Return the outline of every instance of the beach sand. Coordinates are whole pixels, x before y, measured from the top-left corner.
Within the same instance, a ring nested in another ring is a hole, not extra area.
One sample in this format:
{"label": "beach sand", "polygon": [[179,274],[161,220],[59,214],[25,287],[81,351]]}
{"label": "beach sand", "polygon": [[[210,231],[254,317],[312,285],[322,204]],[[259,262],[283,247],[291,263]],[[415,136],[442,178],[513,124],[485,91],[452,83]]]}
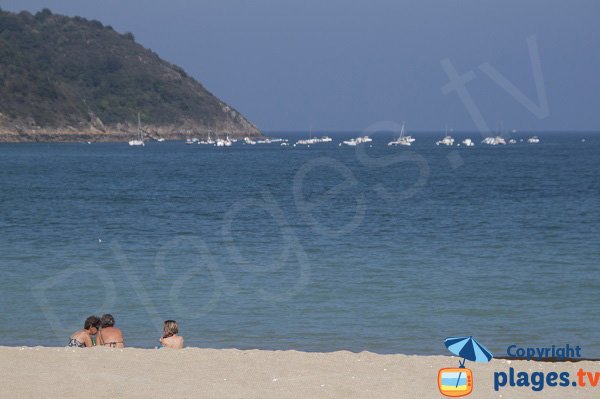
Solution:
{"label": "beach sand", "polygon": [[[437,375],[440,368],[457,367],[459,358],[447,356],[380,355],[367,352],[304,353],[295,351],[225,350],[191,348],[178,351],[164,349],[158,350],[128,348],[124,349],[96,348],[92,349],[0,347],[0,398],[81,398],[92,396],[107,398],[322,398],[443,398],[437,388]],[[518,371],[537,372],[570,372],[572,380],[576,379],[576,372],[581,368],[587,371],[600,371],[600,362],[595,361],[547,363],[495,359],[490,363],[467,363],[474,376],[474,391],[468,398],[600,398],[600,384],[596,387],[547,387],[536,393],[529,387],[505,387],[496,392],[493,388],[493,375],[495,371],[507,371],[512,366]]]}

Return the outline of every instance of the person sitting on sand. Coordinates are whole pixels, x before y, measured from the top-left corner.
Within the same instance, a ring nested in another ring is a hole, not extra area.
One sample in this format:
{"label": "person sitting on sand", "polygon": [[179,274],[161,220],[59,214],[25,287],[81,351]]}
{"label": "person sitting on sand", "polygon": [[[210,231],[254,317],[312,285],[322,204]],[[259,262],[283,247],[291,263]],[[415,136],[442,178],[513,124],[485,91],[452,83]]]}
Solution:
{"label": "person sitting on sand", "polygon": [[71,335],[70,340],[67,346],[70,347],[76,347],[83,348],[90,347],[94,346],[93,336],[97,334],[100,323],[100,319],[96,316],[89,316],[84,323],[84,328],[78,331]]}
{"label": "person sitting on sand", "polygon": [[184,340],[182,336],[177,335],[179,331],[177,323],[175,320],[165,320],[163,330],[163,335],[160,339],[160,343],[161,343],[163,347],[174,349],[182,349],[184,346]]}
{"label": "person sitting on sand", "polygon": [[101,329],[97,335],[97,344],[101,346],[108,346],[112,348],[124,348],[124,339],[121,330],[115,327],[115,321],[114,317],[110,314],[106,314],[101,317]]}

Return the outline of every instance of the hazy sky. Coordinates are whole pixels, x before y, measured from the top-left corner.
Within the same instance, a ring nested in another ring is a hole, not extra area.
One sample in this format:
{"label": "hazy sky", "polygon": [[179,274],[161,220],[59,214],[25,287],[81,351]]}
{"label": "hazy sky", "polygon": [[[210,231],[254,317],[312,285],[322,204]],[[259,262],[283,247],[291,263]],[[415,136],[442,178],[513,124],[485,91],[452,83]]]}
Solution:
{"label": "hazy sky", "polygon": [[[132,31],[141,44],[157,52],[161,57],[182,67],[215,94],[239,110],[263,130],[307,130],[311,124],[314,130],[361,130],[381,120],[406,121],[409,130],[443,130],[445,123],[457,129],[477,130],[477,123],[494,128],[502,120],[505,127],[523,130],[600,130],[600,1],[524,0],[493,1],[475,0],[402,0],[196,0],[147,1],[143,0],[0,0],[2,9],[16,11],[25,9],[34,12],[46,7],[57,13],[97,19],[121,32]],[[461,100],[456,89],[443,94],[442,89],[450,80],[441,63],[446,58],[446,64],[468,78]]]}

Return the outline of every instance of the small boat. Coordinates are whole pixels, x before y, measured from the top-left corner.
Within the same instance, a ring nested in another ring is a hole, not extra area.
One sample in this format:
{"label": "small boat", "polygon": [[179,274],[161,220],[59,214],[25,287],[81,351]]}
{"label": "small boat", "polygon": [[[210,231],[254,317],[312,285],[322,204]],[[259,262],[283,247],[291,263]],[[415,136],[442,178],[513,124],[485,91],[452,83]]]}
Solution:
{"label": "small boat", "polygon": [[497,136],[493,137],[486,137],[482,142],[483,144],[496,146],[497,145],[506,145],[506,142],[504,138],[500,136]]}
{"label": "small boat", "polygon": [[507,145],[506,141],[503,136],[504,129],[503,127],[503,123],[501,120],[498,126],[497,135],[495,136],[489,136],[485,138],[482,142],[483,144],[495,146],[498,145]]}
{"label": "small boat", "polygon": [[248,137],[244,137],[244,144],[252,145],[256,145],[257,143],[257,142]]}
{"label": "small boat", "polygon": [[437,141],[436,144],[437,145],[453,146],[454,142],[454,139],[450,136],[446,136],[441,140]]}
{"label": "small boat", "polygon": [[540,143],[540,140],[538,136],[534,136],[530,138],[526,141],[530,144],[535,144]]}
{"label": "small boat", "polygon": [[131,140],[128,142],[129,146],[145,146],[144,142],[145,141],[141,140],[133,139],[135,140]]}
{"label": "small boat", "polygon": [[129,146],[145,146],[143,137],[143,133],[141,127],[140,113],[138,111],[138,138],[133,140],[128,141]]}
{"label": "small boat", "polygon": [[515,139],[510,139],[508,142],[508,144],[516,144],[517,142],[517,140]]}
{"label": "small boat", "polygon": [[400,135],[399,135],[398,139],[392,141],[387,144],[389,146],[395,146],[399,145],[406,146],[411,146],[412,144],[415,140],[412,136],[406,136],[405,133],[405,123],[403,122],[401,129]]}
{"label": "small boat", "polygon": [[475,143],[469,138],[467,138],[462,141],[462,144],[467,147],[474,147],[475,145]]}
{"label": "small boat", "polygon": [[207,139],[205,140],[194,139],[195,141],[194,143],[201,145],[213,145],[215,144],[215,140],[211,139],[210,132],[208,132],[207,135]]}
{"label": "small boat", "polygon": [[448,129],[446,125],[446,129],[445,136],[442,140],[437,141],[436,144],[437,145],[453,146],[454,144],[454,139],[449,135],[448,134]]}
{"label": "small boat", "polygon": [[227,136],[226,139],[217,139],[215,145],[218,147],[228,147],[232,146],[233,142],[229,139],[229,136]]}
{"label": "small boat", "polygon": [[347,140],[343,141],[343,144],[350,146],[355,146],[359,144],[371,142],[374,141],[368,136],[360,136],[360,137],[349,139],[351,140]]}
{"label": "small boat", "polygon": [[333,140],[329,137],[327,136],[323,136],[319,138],[317,138],[301,139],[296,142],[296,144],[303,145],[308,145],[322,143],[330,142]]}
{"label": "small boat", "polygon": [[166,140],[163,138],[159,138],[155,141],[159,142],[163,142]]}
{"label": "small boat", "polygon": [[314,144],[316,139],[313,139],[312,136],[312,125],[309,130],[309,138],[307,139],[303,139],[297,140],[297,141],[294,146],[299,145],[305,145],[310,146],[310,144]]}

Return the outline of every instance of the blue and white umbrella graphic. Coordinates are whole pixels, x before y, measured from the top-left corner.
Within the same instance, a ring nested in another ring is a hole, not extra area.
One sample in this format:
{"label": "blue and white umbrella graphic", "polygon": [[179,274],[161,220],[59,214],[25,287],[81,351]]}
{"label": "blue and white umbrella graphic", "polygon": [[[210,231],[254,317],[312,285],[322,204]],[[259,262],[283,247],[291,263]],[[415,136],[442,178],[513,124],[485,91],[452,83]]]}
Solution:
{"label": "blue and white umbrella graphic", "polygon": [[[454,354],[463,358],[462,362],[459,360],[460,368],[465,368],[464,364],[466,360],[477,362],[489,362],[493,357],[492,353],[479,343],[471,336],[467,337],[449,337],[444,340],[445,346]],[[457,380],[456,386],[458,386],[460,381],[461,373],[459,373]]]}
{"label": "blue and white umbrella graphic", "polygon": [[465,360],[468,360],[476,362],[489,362],[493,357],[492,353],[482,345],[477,342],[472,336],[467,337],[449,337],[444,340],[445,346],[454,354],[463,358],[463,362],[460,362],[460,367],[464,369],[464,364]]}

